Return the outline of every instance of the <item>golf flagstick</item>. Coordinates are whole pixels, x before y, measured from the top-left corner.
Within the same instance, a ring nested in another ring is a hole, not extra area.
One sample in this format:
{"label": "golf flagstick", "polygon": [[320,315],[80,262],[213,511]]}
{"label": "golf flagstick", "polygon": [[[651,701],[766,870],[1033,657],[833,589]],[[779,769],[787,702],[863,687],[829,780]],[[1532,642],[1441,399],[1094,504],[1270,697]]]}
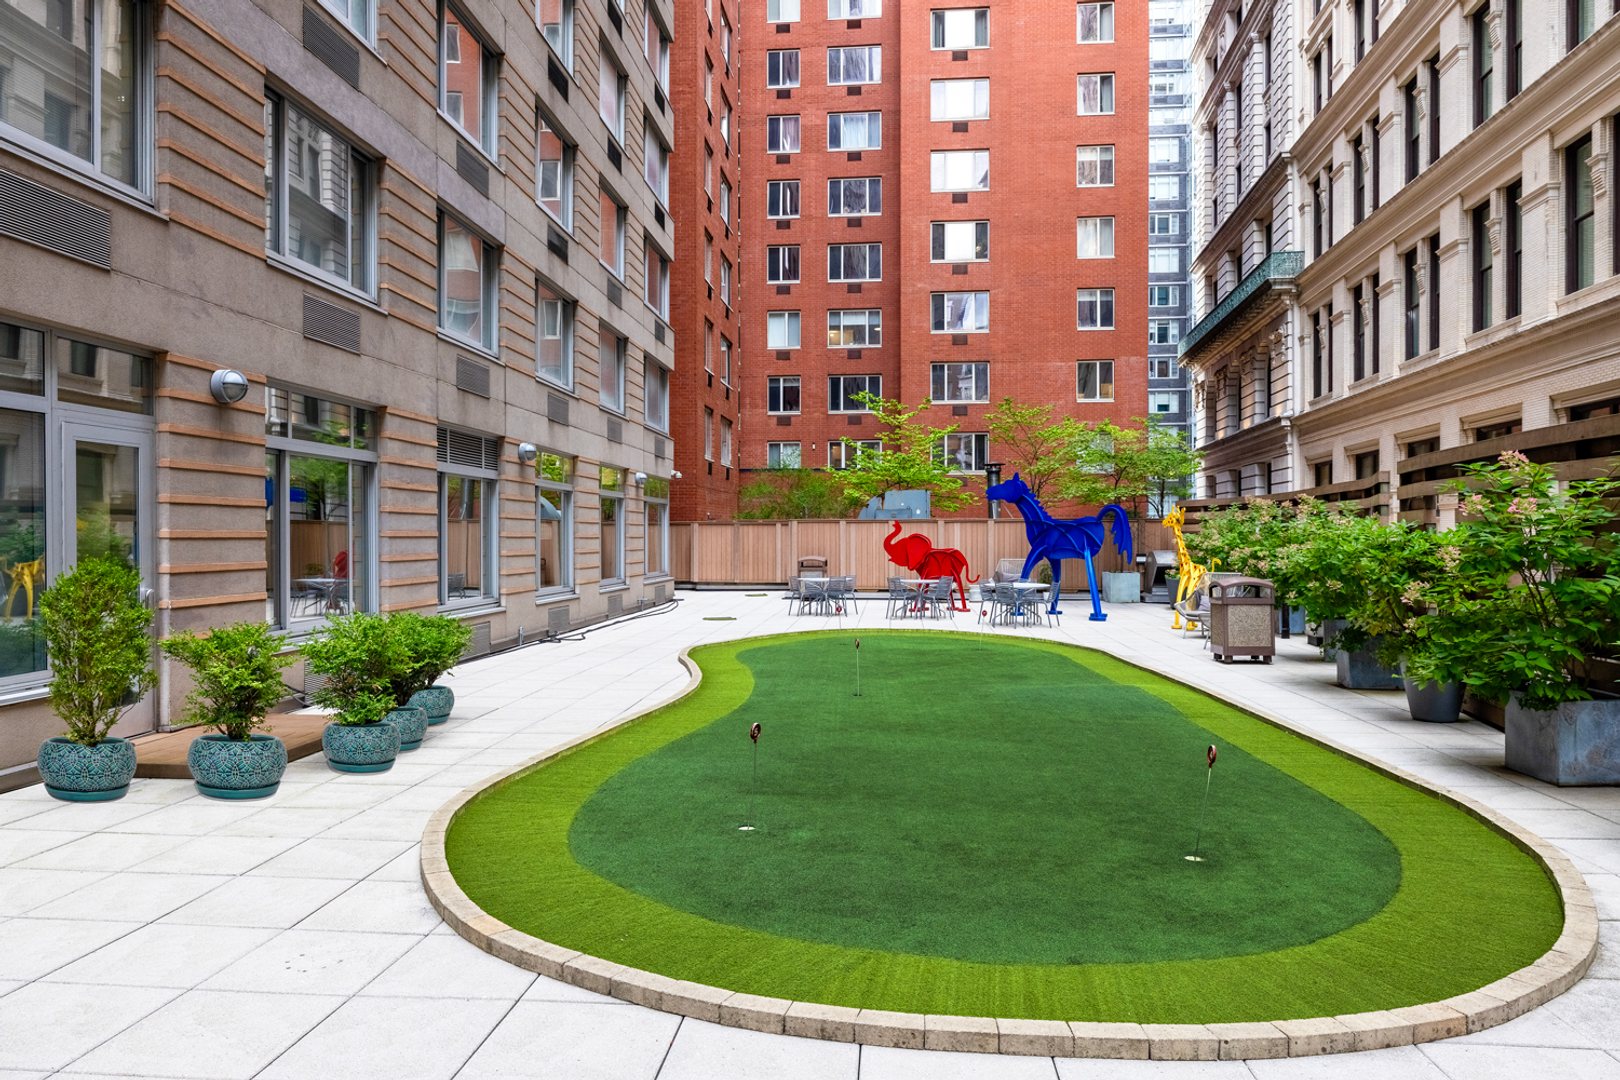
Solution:
{"label": "golf flagstick", "polygon": [[752,823],[754,805],[757,788],[757,757],[758,743],[761,731],[761,724],[756,722],[751,725],[749,732],[752,745],[752,758],[751,781],[748,805],[748,812],[744,823],[739,827],[739,831],[754,831],[755,827]]}
{"label": "golf flagstick", "polygon": [[855,685],[854,696],[861,697],[860,678],[860,640],[857,636],[854,641],[855,657]]}
{"label": "golf flagstick", "polygon": [[1217,748],[1212,743],[1208,748],[1206,756],[1207,763],[1206,780],[1206,785],[1200,812],[1195,841],[1195,852],[1184,857],[1187,862],[1200,862],[1204,861],[1201,855],[1201,835],[1206,813],[1213,768],[1217,758]]}

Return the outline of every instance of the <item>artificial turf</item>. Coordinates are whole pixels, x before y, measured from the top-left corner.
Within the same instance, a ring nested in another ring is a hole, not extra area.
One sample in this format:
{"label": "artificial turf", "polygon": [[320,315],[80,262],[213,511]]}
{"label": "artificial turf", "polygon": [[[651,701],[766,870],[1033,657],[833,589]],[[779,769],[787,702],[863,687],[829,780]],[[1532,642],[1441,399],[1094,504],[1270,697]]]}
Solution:
{"label": "artificial turf", "polygon": [[[1508,839],[1457,808],[1206,696],[1097,653],[1049,643],[930,633],[863,634],[861,697],[853,696],[853,635],[832,633],[749,641],[695,650],[705,678],[692,695],[478,797],[453,822],[447,845],[451,867],[468,896],[503,921],[544,939],[637,967],[755,994],[913,1012],[1163,1022],[1275,1019],[1396,1007],[1471,990],[1531,961],[1555,940],[1562,921],[1555,890],[1539,866]],[[1201,864],[1189,864],[1208,742],[1219,746]],[[762,723],[759,781],[751,812],[749,723]]]}

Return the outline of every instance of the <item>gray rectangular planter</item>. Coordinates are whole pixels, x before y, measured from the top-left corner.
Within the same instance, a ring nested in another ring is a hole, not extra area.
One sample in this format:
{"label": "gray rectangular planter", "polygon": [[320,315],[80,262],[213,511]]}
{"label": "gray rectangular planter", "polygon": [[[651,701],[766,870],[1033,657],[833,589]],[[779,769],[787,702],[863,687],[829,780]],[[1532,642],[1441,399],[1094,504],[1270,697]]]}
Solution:
{"label": "gray rectangular planter", "polygon": [[1131,603],[1139,603],[1141,599],[1141,576],[1134,572],[1104,572],[1100,574],[1102,597],[1106,602],[1118,604]]}
{"label": "gray rectangular planter", "polygon": [[1336,650],[1337,682],[1342,687],[1361,690],[1396,690],[1402,688],[1403,683],[1398,672],[1381,664],[1376,655],[1376,639],[1361,649],[1353,652],[1342,648]]}
{"label": "gray rectangular planter", "polygon": [[1561,786],[1620,785],[1620,700],[1598,700],[1567,703],[1547,712],[1523,709],[1516,696],[1507,705],[1505,717],[1505,765],[1510,769]]}

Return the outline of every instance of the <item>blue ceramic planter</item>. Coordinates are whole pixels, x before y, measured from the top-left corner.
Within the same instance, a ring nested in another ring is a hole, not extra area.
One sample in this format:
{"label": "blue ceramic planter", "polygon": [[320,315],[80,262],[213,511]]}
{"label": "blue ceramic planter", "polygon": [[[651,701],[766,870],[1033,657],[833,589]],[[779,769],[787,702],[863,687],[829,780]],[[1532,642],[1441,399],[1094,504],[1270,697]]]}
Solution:
{"label": "blue ceramic planter", "polygon": [[396,725],[382,721],[371,724],[357,725],[328,724],[323,732],[322,743],[330,767],[338,771],[361,773],[381,772],[391,768],[399,751],[400,743],[399,729]]}
{"label": "blue ceramic planter", "polygon": [[117,799],[126,794],[136,769],[136,755],[133,745],[121,738],[109,738],[97,744],[87,746],[58,736],[41,744],[37,760],[38,768],[48,793],[56,798],[68,801],[107,801]]}
{"label": "blue ceramic planter", "polygon": [[400,736],[399,751],[405,752],[417,749],[423,740],[428,724],[428,717],[421,707],[409,704],[392,710],[384,719],[384,723],[390,724],[398,729]]}
{"label": "blue ceramic planter", "polygon": [[412,695],[407,705],[423,708],[429,725],[438,725],[447,721],[454,704],[454,694],[450,688],[438,685],[433,685]]}
{"label": "blue ceramic planter", "polygon": [[232,739],[222,734],[205,734],[193,741],[188,751],[188,764],[199,791],[206,796],[223,799],[247,799],[267,797],[276,791],[287,765],[287,751],[281,740],[273,735],[254,734],[246,741]]}

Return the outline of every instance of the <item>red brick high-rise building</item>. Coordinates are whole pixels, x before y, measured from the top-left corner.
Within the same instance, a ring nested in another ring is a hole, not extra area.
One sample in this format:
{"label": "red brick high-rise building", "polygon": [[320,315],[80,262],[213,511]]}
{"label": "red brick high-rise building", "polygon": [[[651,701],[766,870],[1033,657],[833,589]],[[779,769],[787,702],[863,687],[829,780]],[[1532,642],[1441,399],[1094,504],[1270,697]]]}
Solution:
{"label": "red brick high-rise building", "polygon": [[967,472],[979,473],[999,449],[987,444],[985,416],[1002,397],[1053,405],[1083,420],[1125,419],[1146,413],[1148,31],[1146,5],[1001,2],[951,7],[866,0],[746,0],[740,11],[741,295],[738,308],[745,373],[739,462],[745,470],[796,463],[812,468],[844,465],[842,438],[876,439],[876,424],[850,396],[862,388],[910,403],[932,398],[931,422],[961,426],[943,450]]}

